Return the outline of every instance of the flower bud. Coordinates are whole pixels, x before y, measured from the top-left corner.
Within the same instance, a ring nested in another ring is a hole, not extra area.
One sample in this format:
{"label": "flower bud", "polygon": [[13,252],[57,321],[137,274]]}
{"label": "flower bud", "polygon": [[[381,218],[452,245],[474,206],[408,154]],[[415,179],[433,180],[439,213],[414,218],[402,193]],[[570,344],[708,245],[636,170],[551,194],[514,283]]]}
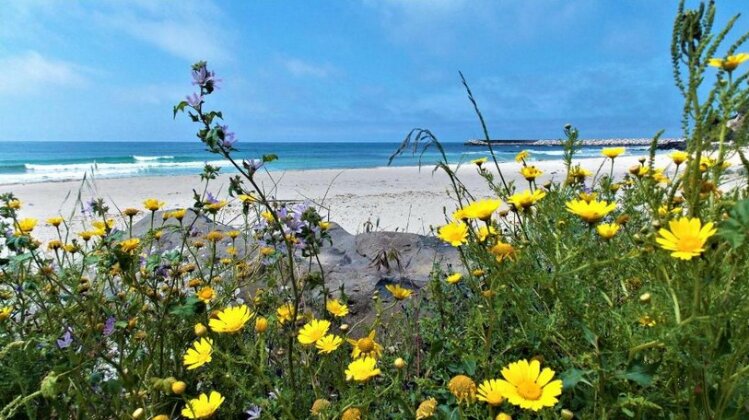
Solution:
{"label": "flower bud", "polygon": [[640,303],[646,304],[651,302],[651,294],[649,293],[643,293],[639,298]]}
{"label": "flower bud", "polygon": [[178,395],[182,395],[185,391],[187,386],[185,382],[181,381],[175,381],[175,382],[171,384],[171,390],[174,394]]}
{"label": "flower bud", "polygon": [[144,413],[145,412],[143,408],[137,408],[137,409],[133,411],[132,415],[131,415],[133,419],[138,419],[142,417],[143,417]]}
{"label": "flower bud", "polygon": [[206,326],[205,325],[201,323],[197,323],[194,327],[194,332],[196,336],[201,337],[205,335],[208,331]]}
{"label": "flower bud", "polygon": [[255,326],[255,331],[258,333],[262,333],[266,331],[268,327],[268,320],[264,317],[259,317],[256,319]]}
{"label": "flower bud", "polygon": [[404,359],[399,357],[393,363],[394,367],[398,369],[403,369],[405,366],[406,368],[406,363]]}
{"label": "flower bud", "polygon": [[349,329],[349,325],[347,324],[343,324],[338,328],[342,331],[345,332]]}
{"label": "flower bud", "polygon": [[574,413],[570,410],[566,409],[562,409],[560,413],[561,418],[565,420],[570,420],[574,418]]}

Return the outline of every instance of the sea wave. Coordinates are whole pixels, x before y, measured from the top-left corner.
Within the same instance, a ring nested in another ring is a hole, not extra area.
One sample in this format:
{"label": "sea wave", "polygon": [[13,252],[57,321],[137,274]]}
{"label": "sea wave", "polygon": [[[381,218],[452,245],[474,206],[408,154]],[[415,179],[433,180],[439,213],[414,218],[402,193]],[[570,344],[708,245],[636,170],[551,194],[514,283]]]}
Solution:
{"label": "sea wave", "polygon": [[136,161],[152,161],[165,160],[169,160],[174,159],[174,156],[170,155],[154,156],[146,156],[132,155],[132,158]]}
{"label": "sea wave", "polygon": [[166,162],[154,161],[143,161],[132,163],[98,163],[94,162],[67,164],[23,164],[25,171],[21,173],[0,173],[0,184],[12,184],[54,181],[78,180],[88,173],[98,178],[126,177],[144,175],[166,175],[176,173],[184,173],[192,169],[199,170],[206,164],[228,168],[231,164],[225,160],[214,160],[212,161]]}

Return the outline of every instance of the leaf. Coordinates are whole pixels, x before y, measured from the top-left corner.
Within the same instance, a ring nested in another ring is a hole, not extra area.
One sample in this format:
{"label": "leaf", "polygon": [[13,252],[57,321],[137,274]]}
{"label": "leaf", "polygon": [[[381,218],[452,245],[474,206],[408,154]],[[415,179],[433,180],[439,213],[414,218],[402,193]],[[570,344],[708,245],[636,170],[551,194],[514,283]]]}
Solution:
{"label": "leaf", "polygon": [[598,336],[590,330],[587,326],[583,325],[582,327],[583,331],[583,335],[586,341],[592,345],[597,351],[598,349]]}
{"label": "leaf", "polygon": [[586,372],[576,368],[571,368],[559,375],[562,380],[564,389],[570,389],[574,388],[577,384],[581,382],[586,384],[591,385],[589,381],[585,379],[584,375],[588,372]]}
{"label": "leaf", "polygon": [[735,249],[740,247],[746,242],[747,236],[749,233],[749,198],[736,203],[730,214],[730,218],[721,223],[720,227],[717,234],[725,240]]}
{"label": "leaf", "polygon": [[179,317],[186,318],[195,314],[197,311],[200,301],[196,296],[191,296],[186,299],[184,304],[175,306],[168,312],[171,314]]}
{"label": "leaf", "polygon": [[641,386],[648,386],[652,384],[653,378],[653,374],[656,370],[659,364],[652,364],[648,365],[636,362],[629,367],[628,371],[621,375],[624,379],[634,382]]}
{"label": "leaf", "polygon": [[176,114],[179,112],[183,112],[185,107],[189,104],[185,101],[181,101],[178,105],[174,106],[173,111],[173,119],[176,118]]}
{"label": "leaf", "polygon": [[271,162],[277,160],[278,158],[279,157],[275,154],[267,154],[262,156],[262,161],[265,163]]}

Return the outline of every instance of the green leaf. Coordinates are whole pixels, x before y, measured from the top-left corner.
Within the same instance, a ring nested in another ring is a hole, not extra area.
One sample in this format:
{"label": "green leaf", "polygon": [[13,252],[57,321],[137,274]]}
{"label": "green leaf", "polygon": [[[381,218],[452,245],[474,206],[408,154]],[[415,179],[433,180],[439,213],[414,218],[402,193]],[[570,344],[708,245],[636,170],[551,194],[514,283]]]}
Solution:
{"label": "green leaf", "polygon": [[184,304],[175,306],[168,312],[171,314],[179,317],[186,318],[191,316],[197,313],[198,305],[200,301],[197,297],[191,296],[186,299]]}
{"label": "green leaf", "polygon": [[267,154],[262,156],[262,161],[265,163],[271,162],[277,160],[278,158],[279,157],[275,154]]}
{"label": "green leaf", "polygon": [[749,230],[749,199],[738,201],[730,213],[730,218],[721,223],[717,235],[727,241],[732,248],[736,249],[742,246],[746,241]]}
{"label": "green leaf", "polygon": [[560,379],[562,380],[564,389],[570,389],[574,388],[577,384],[581,382],[586,384],[591,385],[589,381],[586,380],[584,376],[587,372],[581,370],[576,368],[572,368],[560,374]]}
{"label": "green leaf", "polygon": [[176,114],[179,112],[183,112],[185,107],[189,104],[185,101],[181,101],[178,105],[174,106],[173,111],[173,119],[176,118]]}

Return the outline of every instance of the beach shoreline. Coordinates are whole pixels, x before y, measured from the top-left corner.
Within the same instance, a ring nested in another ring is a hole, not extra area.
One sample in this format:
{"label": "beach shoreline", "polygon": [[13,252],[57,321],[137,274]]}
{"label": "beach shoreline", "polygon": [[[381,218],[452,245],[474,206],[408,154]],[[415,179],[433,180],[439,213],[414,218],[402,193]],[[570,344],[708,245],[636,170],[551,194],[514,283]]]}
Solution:
{"label": "beach shoreline", "polygon": [[[374,230],[404,231],[428,235],[432,227],[445,223],[445,213],[450,214],[455,208],[455,203],[448,194],[449,180],[442,170],[432,172],[433,166],[399,166],[355,169],[316,169],[258,173],[257,182],[272,196],[282,201],[300,201],[309,200],[321,207],[323,216],[337,223],[351,233],[364,232],[367,226]],[[89,222],[81,214],[81,204],[95,198],[103,198],[114,216],[120,208],[133,207],[141,209],[143,200],[153,197],[165,202],[167,209],[190,207],[193,201],[193,190],[203,191],[198,174],[188,175],[95,179],[4,185],[0,185],[0,192],[13,192],[23,203],[21,216],[40,219],[34,234],[42,241],[56,238],[56,231],[44,222],[48,218],[59,214],[66,218],[74,232],[89,229]],[[475,197],[487,197],[493,195],[485,181],[476,171],[475,165],[464,164],[458,168],[458,176]],[[565,173],[562,160],[550,161],[529,161],[544,172],[536,182],[539,186],[548,181],[561,181]],[[520,163],[506,162],[499,165],[507,182],[514,182],[519,191],[529,186],[519,173]],[[573,162],[595,174],[603,163],[600,176],[608,174],[610,162],[602,157],[577,159]],[[614,177],[621,180],[631,165],[636,165],[642,156],[626,155],[616,158],[614,166]],[[232,198],[218,219],[224,223],[235,224],[240,220],[241,203]],[[220,199],[226,199],[230,175],[222,175],[210,183],[208,190]],[[667,155],[661,154],[656,157],[656,167],[674,168]],[[492,172],[497,173],[491,160],[484,165]]]}

